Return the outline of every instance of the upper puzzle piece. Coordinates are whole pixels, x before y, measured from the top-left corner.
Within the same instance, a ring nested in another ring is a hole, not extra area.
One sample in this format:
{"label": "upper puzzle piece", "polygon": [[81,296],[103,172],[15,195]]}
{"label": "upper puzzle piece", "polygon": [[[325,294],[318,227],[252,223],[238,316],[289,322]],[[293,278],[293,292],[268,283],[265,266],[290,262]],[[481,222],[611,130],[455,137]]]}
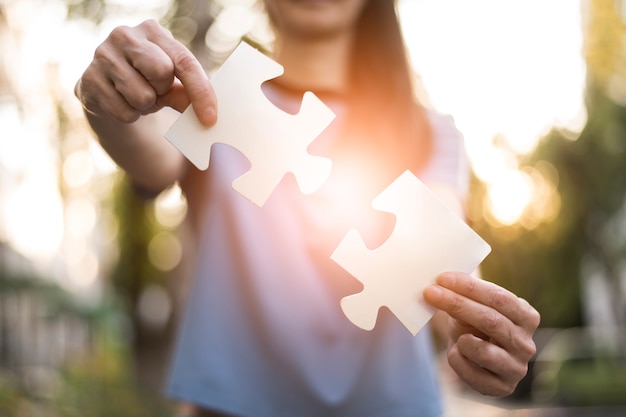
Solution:
{"label": "upper puzzle piece", "polygon": [[370,331],[375,325],[379,308],[386,305],[414,336],[433,315],[434,311],[423,301],[422,292],[424,288],[434,282],[435,277],[442,272],[451,271],[473,272],[490,251],[489,245],[447,207],[417,178],[407,170],[374,200],[372,205],[375,209],[396,214],[396,225],[388,240],[376,249],[368,249],[357,231],[351,229],[330,257],[364,284],[364,291],[341,299],[341,307],[348,318],[359,327]]}
{"label": "upper puzzle piece", "polygon": [[326,158],[309,155],[306,150],[309,145],[331,122],[335,117],[331,110],[310,91],[304,94],[300,112],[296,115],[292,115],[274,106],[266,97],[261,88],[263,82],[283,75],[283,67],[249,45],[242,42],[211,79],[218,100],[218,118],[216,124],[208,129],[200,123],[190,106],[164,136],[200,170],[208,169],[211,147],[216,143],[226,144],[239,150],[251,163],[251,169],[233,182],[233,188],[259,206],[263,204],[287,172],[292,172],[295,176],[300,190],[305,194],[312,193],[324,183],[330,174],[331,161]]}

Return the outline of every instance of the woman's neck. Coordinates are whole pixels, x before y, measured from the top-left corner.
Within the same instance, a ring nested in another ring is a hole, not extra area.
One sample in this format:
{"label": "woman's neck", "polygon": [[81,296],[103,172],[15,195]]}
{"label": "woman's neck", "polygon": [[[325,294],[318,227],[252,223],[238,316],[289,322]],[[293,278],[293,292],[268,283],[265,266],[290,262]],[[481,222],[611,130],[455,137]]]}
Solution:
{"label": "woman's neck", "polygon": [[349,75],[349,65],[351,53],[352,35],[343,34],[332,38],[316,39],[305,39],[292,37],[283,39],[277,38],[274,51],[274,57],[285,69],[284,74],[278,82],[295,89],[344,93],[347,87]]}

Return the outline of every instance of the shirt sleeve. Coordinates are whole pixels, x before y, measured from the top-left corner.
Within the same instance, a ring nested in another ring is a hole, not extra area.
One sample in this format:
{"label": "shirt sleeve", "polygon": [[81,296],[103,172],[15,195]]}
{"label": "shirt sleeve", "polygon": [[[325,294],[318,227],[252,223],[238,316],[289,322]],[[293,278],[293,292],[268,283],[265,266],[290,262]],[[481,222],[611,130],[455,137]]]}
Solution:
{"label": "shirt sleeve", "polygon": [[442,186],[450,187],[456,194],[460,201],[465,202],[468,193],[470,180],[470,167],[462,133],[458,130],[451,116],[429,110],[428,116],[433,136],[433,145],[431,158],[420,175],[421,180],[428,186]]}

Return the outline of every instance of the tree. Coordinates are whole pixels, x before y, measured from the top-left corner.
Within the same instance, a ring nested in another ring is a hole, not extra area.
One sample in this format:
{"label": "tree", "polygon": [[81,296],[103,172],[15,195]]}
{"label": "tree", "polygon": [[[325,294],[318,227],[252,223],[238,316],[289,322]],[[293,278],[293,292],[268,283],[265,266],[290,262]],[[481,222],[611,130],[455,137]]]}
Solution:
{"label": "tree", "polygon": [[[531,229],[519,224],[507,227],[490,224],[484,217],[476,216],[476,226],[494,246],[494,254],[484,262],[484,276],[499,282],[529,300],[543,313],[542,325],[559,327],[576,326],[601,322],[606,325],[626,325],[626,298],[622,289],[626,268],[626,177],[623,173],[626,162],[626,46],[624,35],[626,30],[621,2],[590,0],[584,2],[584,54],[588,72],[586,94],[587,123],[578,137],[573,137],[571,132],[555,129],[542,139],[535,151],[521,162],[522,168],[553,167],[556,174],[552,177],[560,203],[560,212],[552,221],[543,223]],[[599,286],[609,289],[604,292],[610,305],[610,317],[599,320],[598,315],[590,312],[588,290]],[[481,203],[485,190],[481,184],[476,184],[478,199],[473,202],[475,213],[483,210]]]}

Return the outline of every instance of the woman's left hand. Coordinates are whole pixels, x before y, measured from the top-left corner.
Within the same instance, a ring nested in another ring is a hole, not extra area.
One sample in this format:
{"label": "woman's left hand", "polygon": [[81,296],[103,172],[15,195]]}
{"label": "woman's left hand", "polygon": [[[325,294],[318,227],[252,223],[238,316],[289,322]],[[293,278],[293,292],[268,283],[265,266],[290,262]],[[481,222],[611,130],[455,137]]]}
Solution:
{"label": "woman's left hand", "polygon": [[426,288],[423,294],[426,301],[434,307],[449,314],[448,344],[447,360],[452,369],[471,387],[482,394],[500,397],[512,394],[520,380],[527,374],[529,361],[537,351],[532,337],[540,322],[540,315],[527,301],[493,283],[475,278],[466,273],[452,272],[442,274],[437,277],[436,283]]}

